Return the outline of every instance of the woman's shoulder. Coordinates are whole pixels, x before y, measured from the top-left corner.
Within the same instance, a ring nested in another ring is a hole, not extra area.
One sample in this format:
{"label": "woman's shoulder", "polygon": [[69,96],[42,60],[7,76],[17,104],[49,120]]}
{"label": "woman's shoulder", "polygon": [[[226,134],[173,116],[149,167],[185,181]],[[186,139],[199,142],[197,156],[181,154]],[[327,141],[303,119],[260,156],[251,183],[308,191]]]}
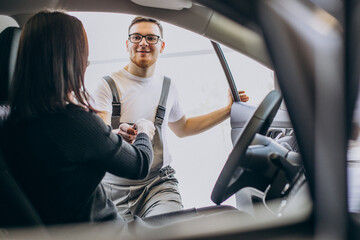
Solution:
{"label": "woman's shoulder", "polygon": [[97,116],[95,111],[91,109],[77,105],[73,104],[68,104],[66,108],[63,112],[59,112],[58,114],[72,119],[83,119],[81,118],[90,119],[97,119]]}
{"label": "woman's shoulder", "polygon": [[20,118],[15,115],[10,115],[9,119],[6,122],[3,127],[12,128],[28,128],[40,130],[49,129],[49,128],[62,129],[64,130],[68,128],[85,129],[90,128],[93,126],[103,125],[101,118],[97,116],[95,112],[86,108],[73,104],[68,104],[64,109],[50,112],[43,113],[31,118]]}
{"label": "woman's shoulder", "polygon": [[[50,131],[55,131],[74,132],[69,135],[80,134],[82,132],[86,132],[91,135],[92,132],[97,131],[107,131],[107,126],[102,120],[94,111],[86,109],[80,106],[69,104],[64,111],[61,111],[55,114],[51,114],[38,121],[45,125],[44,127],[48,129],[49,128],[53,129]],[[75,130],[78,133],[74,133]]]}
{"label": "woman's shoulder", "polygon": [[[63,113],[67,113],[72,112],[81,114],[83,113],[87,113],[89,112],[88,108],[83,107],[75,104],[70,103],[68,104],[67,104],[65,108]],[[61,112],[62,111],[58,112],[61,113]]]}

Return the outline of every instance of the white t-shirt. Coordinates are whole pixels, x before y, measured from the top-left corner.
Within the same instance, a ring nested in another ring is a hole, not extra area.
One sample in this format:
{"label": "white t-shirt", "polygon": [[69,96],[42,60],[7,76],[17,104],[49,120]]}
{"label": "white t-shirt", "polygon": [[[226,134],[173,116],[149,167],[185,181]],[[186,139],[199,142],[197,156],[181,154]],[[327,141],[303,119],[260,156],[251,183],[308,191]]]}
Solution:
{"label": "white t-shirt", "polygon": [[[156,73],[151,77],[144,78],[133,75],[124,69],[121,70],[110,75],[115,82],[120,92],[121,112],[120,122],[134,123],[139,119],[144,118],[154,122],[157,108],[161,94],[163,79],[164,76]],[[168,122],[175,122],[181,119],[184,115],[183,109],[181,107],[177,90],[172,80],[166,105],[166,112],[162,126],[163,152],[164,156],[163,163],[163,167],[168,166],[171,162],[172,159],[167,147],[166,135]],[[112,113],[112,95],[111,90],[107,82],[102,77],[93,92],[90,94],[94,101],[92,104],[96,110]]]}

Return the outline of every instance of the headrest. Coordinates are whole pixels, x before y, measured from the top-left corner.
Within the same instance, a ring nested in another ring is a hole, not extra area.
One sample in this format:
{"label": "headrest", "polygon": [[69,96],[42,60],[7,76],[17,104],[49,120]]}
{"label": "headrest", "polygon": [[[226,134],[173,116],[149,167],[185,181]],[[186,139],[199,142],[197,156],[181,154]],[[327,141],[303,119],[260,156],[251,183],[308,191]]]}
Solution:
{"label": "headrest", "polygon": [[10,83],[14,72],[18,47],[21,33],[21,29],[17,27],[9,27],[0,33],[0,67],[1,65],[0,72],[0,103],[6,102],[8,101],[9,89]]}

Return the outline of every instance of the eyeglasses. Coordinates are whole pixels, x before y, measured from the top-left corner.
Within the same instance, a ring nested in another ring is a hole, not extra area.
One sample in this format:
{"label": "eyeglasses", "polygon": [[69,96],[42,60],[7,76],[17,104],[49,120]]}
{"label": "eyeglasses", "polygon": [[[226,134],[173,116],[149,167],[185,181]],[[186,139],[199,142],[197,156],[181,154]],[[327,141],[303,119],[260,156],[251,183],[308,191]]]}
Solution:
{"label": "eyeglasses", "polygon": [[132,34],[129,34],[129,39],[131,43],[140,43],[144,37],[146,41],[149,44],[157,44],[160,38],[160,36],[155,35],[151,34],[145,35],[146,36],[136,33]]}

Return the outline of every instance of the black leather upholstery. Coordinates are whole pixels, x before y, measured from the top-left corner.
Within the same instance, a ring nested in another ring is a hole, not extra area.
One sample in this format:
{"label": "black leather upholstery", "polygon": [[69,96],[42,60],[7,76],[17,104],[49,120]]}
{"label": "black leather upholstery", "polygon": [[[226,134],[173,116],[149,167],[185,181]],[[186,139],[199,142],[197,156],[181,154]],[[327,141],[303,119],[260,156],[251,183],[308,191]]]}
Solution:
{"label": "black leather upholstery", "polygon": [[31,226],[35,226],[42,225],[42,221],[33,207],[30,202],[19,187],[11,175],[8,169],[5,161],[0,150],[0,190],[1,194],[0,201],[0,227],[4,228],[12,227]]}
{"label": "black leather upholstery", "polygon": [[[2,147],[0,144],[0,227],[14,227],[27,226],[42,225],[41,220],[37,213],[12,176],[8,168],[1,149]],[[8,117],[10,111],[9,102],[9,88],[15,67],[17,51],[20,37],[21,29],[16,27],[9,27],[0,33],[0,114],[0,143],[5,140],[1,133],[4,123]]]}
{"label": "black leather upholstery", "polygon": [[0,33],[0,94],[0,127],[1,127],[9,114],[10,110],[8,106],[9,96],[9,90],[11,79],[12,79],[15,67],[17,52],[21,33],[21,29],[17,27],[8,27]]}
{"label": "black leather upholstery", "polygon": [[0,35],[0,67],[1,65],[0,72],[0,104],[8,101],[10,83],[14,72],[17,53],[19,42],[21,31],[21,29],[17,27],[7,27]]}
{"label": "black leather upholstery", "polygon": [[0,128],[2,128],[5,121],[8,117],[10,112],[10,107],[6,104],[0,104]]}

